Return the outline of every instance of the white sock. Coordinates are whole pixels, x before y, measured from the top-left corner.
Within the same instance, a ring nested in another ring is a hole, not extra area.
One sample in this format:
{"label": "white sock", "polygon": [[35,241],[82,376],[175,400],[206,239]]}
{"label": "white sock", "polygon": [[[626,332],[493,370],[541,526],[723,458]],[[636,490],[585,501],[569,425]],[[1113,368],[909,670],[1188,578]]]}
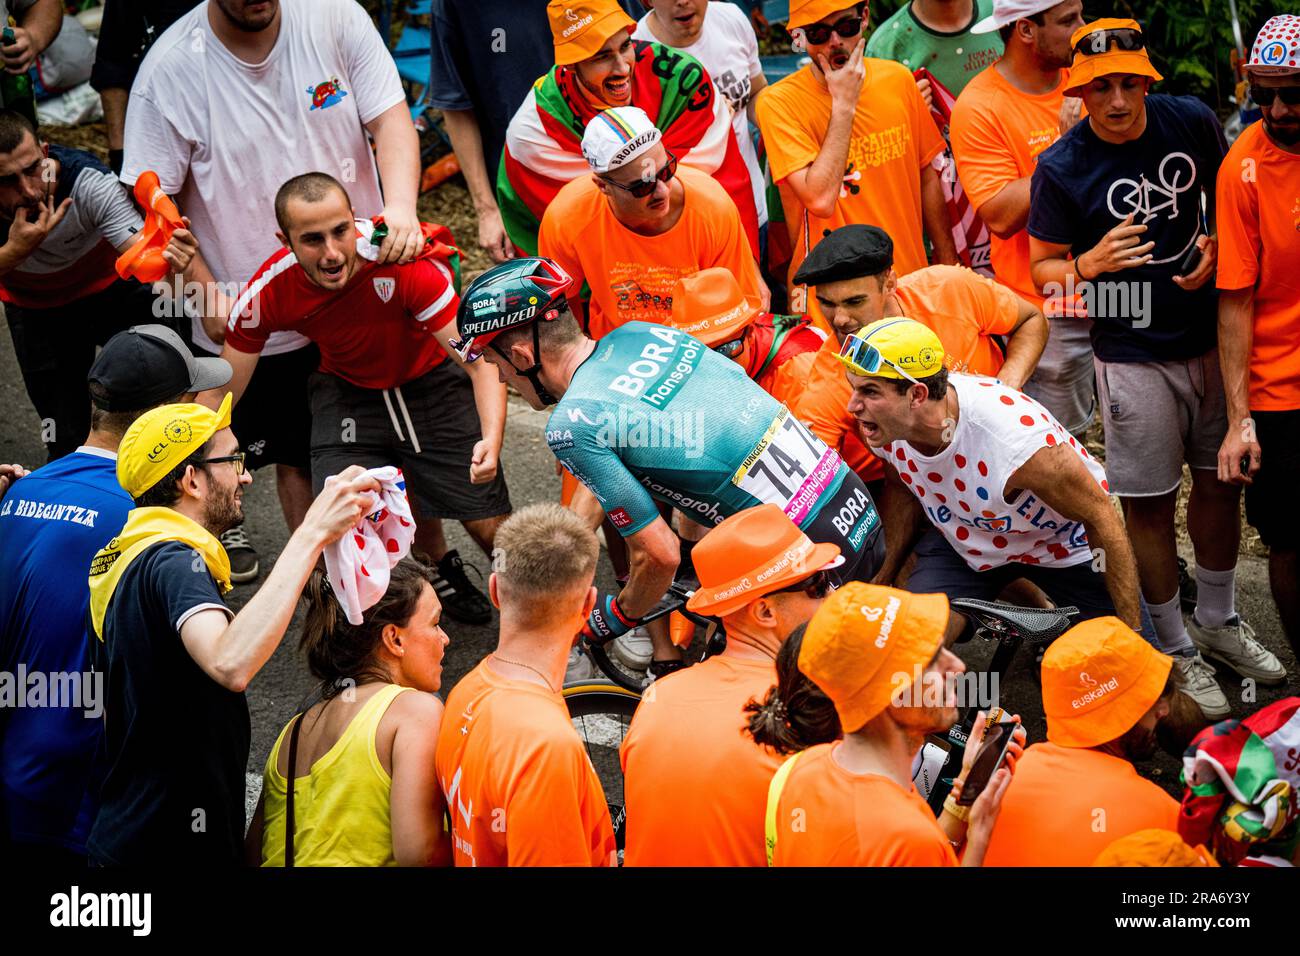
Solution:
{"label": "white sock", "polygon": [[1198,589],[1197,603],[1194,614],[1196,621],[1201,625],[1208,628],[1218,628],[1224,626],[1235,614],[1235,567],[1225,571],[1213,571],[1202,568],[1198,565],[1195,569],[1195,577]]}
{"label": "white sock", "polygon": [[1152,618],[1160,648],[1164,653],[1176,656],[1184,655],[1195,652],[1195,647],[1186,629],[1180,606],[1180,596],[1176,593],[1172,599],[1162,604],[1148,603],[1148,608]]}

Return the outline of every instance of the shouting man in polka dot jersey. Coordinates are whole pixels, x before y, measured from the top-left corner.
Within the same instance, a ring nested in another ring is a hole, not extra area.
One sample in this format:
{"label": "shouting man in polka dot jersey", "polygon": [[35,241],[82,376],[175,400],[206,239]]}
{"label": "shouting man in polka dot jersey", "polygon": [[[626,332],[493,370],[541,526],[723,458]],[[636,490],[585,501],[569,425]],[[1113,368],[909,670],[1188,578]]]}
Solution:
{"label": "shouting man in polka dot jersey", "polygon": [[[885,463],[886,485],[880,508],[886,536],[886,558],[875,582],[891,584],[915,543],[916,563],[904,587],[915,592],[943,592],[950,598],[994,599],[1015,578],[1029,578],[1059,606],[1077,605],[1081,619],[1115,614],[1155,645],[1154,629],[1139,592],[1135,560],[1121,520],[1109,501],[1104,470],[1055,418],[1033,399],[993,379],[947,372],[943,347],[935,333],[917,321],[897,316],[876,321],[847,339],[839,354],[853,391],[847,410],[858,420],[863,440]],[[951,616],[947,641],[953,641],[966,623],[960,615]]]}

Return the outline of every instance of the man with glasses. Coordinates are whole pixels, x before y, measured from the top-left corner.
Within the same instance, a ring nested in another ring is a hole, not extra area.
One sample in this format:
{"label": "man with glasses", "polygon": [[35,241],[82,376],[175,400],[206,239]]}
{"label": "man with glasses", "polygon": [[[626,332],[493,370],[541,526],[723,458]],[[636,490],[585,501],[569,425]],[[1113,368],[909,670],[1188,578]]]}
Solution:
{"label": "man with glasses", "polygon": [[923,231],[933,247],[935,262],[958,262],[940,178],[930,162],[944,150],[944,142],[909,70],[897,62],[863,57],[866,3],[844,6],[842,0],[794,0],[788,24],[797,50],[806,50],[813,62],[764,90],[757,99],[757,117],[767,150],[772,179],[780,186],[792,251],[790,309],[809,312],[826,332],[830,329],[815,302],[807,302],[806,289],[793,289],[796,273],[808,253],[831,231],[851,223],[876,223],[894,237],[900,275],[927,265]]}
{"label": "man with glasses", "polygon": [[[1240,675],[1268,685],[1285,681],[1285,670],[1234,610],[1235,574],[1240,536],[1240,488],[1217,479],[1217,450],[1228,421],[1216,347],[1215,241],[1202,213],[1204,194],[1213,205],[1214,177],[1227,147],[1216,115],[1197,99],[1149,93],[1152,82],[1162,79],[1149,60],[1141,27],[1132,19],[1105,18],[1082,27],[1072,38],[1075,57],[1066,94],[1081,96],[1088,116],[1042,154],[1032,177],[1029,228],[1032,281],[1049,295],[1058,290],[1082,295],[1090,319],[1098,391],[1105,426],[1106,470],[1111,492],[1119,496],[1161,649],[1175,657],[1187,690],[1210,721],[1228,717],[1231,707],[1202,654],[1214,656]],[[1186,519],[1196,558],[1197,604],[1189,622],[1183,622],[1174,513],[1185,463],[1193,475]]]}
{"label": "man with glasses", "polygon": [[783,758],[757,745],[742,732],[748,721],[744,706],[752,699],[762,700],[776,680],[775,658],[789,633],[809,621],[829,591],[829,571],[843,562],[836,544],[814,544],[779,508],[769,503],[731,515],[702,539],[693,552],[700,585],[686,605],[690,611],[720,619],[727,637],[725,652],[657,683],[637,709],[620,749],[624,780],[627,837],[624,864],[630,866],[763,866],[764,812],[769,784]]}
{"label": "man with glasses", "polygon": [[282,248],[258,269],[237,301],[218,303],[226,329],[222,354],[234,371],[228,388],[206,393],[202,399],[215,408],[226,390],[240,403],[258,365],[262,346],[276,330],[304,333],[320,349],[320,367],[307,379],[312,421],[310,440],[313,485],[318,492],[327,477],[351,465],[402,467],[416,508],[416,546],[436,562],[440,578],[435,588],[452,617],[481,625],[491,619],[491,604],[467,579],[459,553],[447,549],[435,519],[457,519],[486,555],[490,555],[497,526],[511,513],[509,494],[499,464],[506,414],[506,390],[486,368],[462,369],[460,359],[448,352],[457,300],[451,263],[450,233],[427,225],[424,249],[410,264],[374,263],[373,223],[355,219],[348,194],[338,180],[319,172],[294,177],[281,186],[274,201]]}
{"label": "man with glasses", "polygon": [[1219,352],[1227,398],[1227,428],[1218,455],[1219,479],[1245,485],[1246,516],[1269,548],[1270,587],[1290,645],[1300,654],[1300,528],[1292,501],[1300,478],[1300,300],[1300,15],[1281,15],[1268,20],[1256,38],[1247,67],[1251,97],[1262,110],[1262,120],[1248,127],[1232,146],[1219,169],[1217,199],[1220,248],[1217,266]]}
{"label": "man with glasses", "polygon": [[230,588],[230,562],[217,536],[243,521],[242,496],[253,479],[230,425],[230,396],[215,411],[198,404],[160,405],[134,420],[121,440],[116,468],[119,483],[135,503],[122,528],[90,561],[91,660],[105,679],[104,772],[100,806],[86,843],[90,862],[98,866],[236,865],[241,861],[245,824],[245,774],[250,748],[250,721],[244,690],[277,649],[292,619],[303,585],[326,546],[339,539],[373,508],[379,483],[357,466],[331,477],[284,548],[264,585],[237,616],[221,598]]}
{"label": "man with glasses", "polygon": [[[890,585],[913,549],[917,559],[904,587],[916,593],[942,592],[950,598],[995,599],[1011,581],[1024,577],[1042,589],[1057,606],[1077,605],[1082,619],[1115,614],[1155,645],[1154,630],[1139,591],[1136,564],[1123,525],[1110,502],[1103,468],[1067,430],[1033,399],[992,379],[948,372],[942,341],[923,324],[898,316],[882,319],[847,337],[839,353],[853,391],[848,406],[871,450],[885,462],[886,481],[881,503],[887,553],[875,582]],[[948,622],[947,640],[951,643],[965,628],[965,619],[956,614]]]}
{"label": "man with glasses", "polygon": [[[872,497],[835,451],[826,447],[735,363],[679,330],[640,321],[619,326],[597,343],[585,334],[568,308],[566,295],[573,281],[550,259],[523,259],[488,270],[466,290],[457,318],[460,351],[470,362],[481,355],[537,411],[555,405],[546,431],[548,444],[563,466],[588,489],[573,505],[595,530],[607,516],[627,544],[632,572],[620,594],[604,596],[590,615],[587,632],[602,643],[628,634],[665,594],[681,562],[678,538],[660,512],[660,503],[676,508],[699,523],[712,526],[739,511],[764,503],[775,504],[815,542],[836,544],[846,561],[832,572],[837,583],[874,574],[884,545]],[[680,654],[665,637],[650,633],[654,644],[650,673],[657,678],[681,666]]]}
{"label": "man with glasses", "polygon": [[1075,317],[1075,302],[1061,296],[1046,300],[1030,278],[1029,237],[1025,230],[1030,208],[1030,178],[1039,155],[1078,120],[1079,100],[1064,97],[1071,58],[1071,35],[1084,24],[1081,0],[994,0],[993,15],[972,27],[974,33],[999,31],[1005,46],[1004,56],[970,81],[953,108],[950,130],[952,148],[961,184],[991,233],[991,261],[997,280],[1040,310],[1050,321],[1051,335],[1035,372],[1023,389],[1043,404],[1073,435],[1082,436],[1093,416],[1093,369],[1087,322]]}
{"label": "man with glasses", "polygon": [[592,120],[611,108],[638,107],[653,115],[655,125],[663,132],[664,144],[682,163],[714,178],[738,208],[752,258],[759,255],[757,215],[749,175],[733,129],[731,108],[703,66],[692,56],[657,43],[631,39],[636,23],[615,0],[551,0],[547,8],[555,50],[555,67],[535,83],[510,122],[496,186],[499,207],[510,241],[527,256],[537,253],[539,223],[560,188],[589,171],[577,144]]}
{"label": "man with glasses", "polygon": [[[629,320],[667,324],[672,312],[673,289],[679,279],[710,267],[723,267],[736,276],[746,294],[762,300],[764,291],[735,203],[715,180],[697,170],[678,165],[677,158],[665,145],[663,134],[640,107],[621,107],[602,111],[588,123],[580,145],[591,171],[562,188],[543,216],[538,243],[541,256],[553,259],[573,278],[570,306],[576,316],[586,312],[585,331],[596,340]],[[590,300],[584,304],[579,294],[586,288]]]}

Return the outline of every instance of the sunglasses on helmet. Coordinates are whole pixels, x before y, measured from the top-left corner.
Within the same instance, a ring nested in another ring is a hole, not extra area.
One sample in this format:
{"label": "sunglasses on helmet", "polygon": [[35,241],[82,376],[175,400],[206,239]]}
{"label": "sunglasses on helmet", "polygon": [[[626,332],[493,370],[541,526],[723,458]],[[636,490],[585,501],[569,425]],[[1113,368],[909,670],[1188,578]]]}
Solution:
{"label": "sunglasses on helmet", "polygon": [[1112,48],[1130,52],[1145,49],[1145,41],[1141,31],[1130,28],[1118,28],[1096,30],[1082,37],[1072,50],[1076,55],[1091,56],[1103,54]]}
{"label": "sunglasses on helmet", "polygon": [[909,374],[892,361],[884,357],[878,349],[863,338],[855,334],[849,334],[843,343],[838,354],[839,360],[858,376],[871,376],[877,374],[882,366],[888,366],[913,384],[920,384],[917,379]]}
{"label": "sunglasses on helmet", "polygon": [[632,185],[627,185],[616,181],[605,176],[600,177],[605,182],[627,192],[635,198],[642,199],[648,197],[656,190],[658,183],[669,183],[675,175],[677,167],[677,159],[671,151],[667,151],[668,161],[650,178],[644,178]]}
{"label": "sunglasses on helmet", "polygon": [[1286,106],[1293,106],[1300,105],[1300,86],[1295,86],[1278,88],[1257,86],[1252,84],[1249,89],[1251,99],[1262,108],[1270,108],[1276,99],[1280,99]]}

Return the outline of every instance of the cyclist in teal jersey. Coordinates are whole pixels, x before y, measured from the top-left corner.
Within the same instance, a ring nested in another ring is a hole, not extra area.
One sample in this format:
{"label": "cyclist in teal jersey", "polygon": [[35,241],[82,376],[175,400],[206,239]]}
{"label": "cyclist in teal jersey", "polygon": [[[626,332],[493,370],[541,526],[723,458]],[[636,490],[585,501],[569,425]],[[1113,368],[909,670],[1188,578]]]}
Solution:
{"label": "cyclist in teal jersey", "polygon": [[[474,281],[462,299],[458,316],[459,350],[467,362],[484,355],[535,409],[556,405],[547,427],[547,442],[563,466],[595,496],[600,512],[586,515],[595,529],[606,514],[628,545],[631,573],[621,593],[600,600],[587,623],[588,636],[604,642],[624,634],[663,597],[679,566],[679,541],[655,503],[660,500],[708,527],[741,510],[763,503],[776,503],[813,541],[837,544],[846,562],[831,573],[836,582],[871,579],[884,555],[879,515],[867,490],[841,459],[735,363],[681,330],[633,321],[594,341],[587,337],[568,309],[563,295],[571,280],[552,260],[525,257],[494,267]],[[657,634],[650,672],[658,677],[680,665],[679,651]]]}

